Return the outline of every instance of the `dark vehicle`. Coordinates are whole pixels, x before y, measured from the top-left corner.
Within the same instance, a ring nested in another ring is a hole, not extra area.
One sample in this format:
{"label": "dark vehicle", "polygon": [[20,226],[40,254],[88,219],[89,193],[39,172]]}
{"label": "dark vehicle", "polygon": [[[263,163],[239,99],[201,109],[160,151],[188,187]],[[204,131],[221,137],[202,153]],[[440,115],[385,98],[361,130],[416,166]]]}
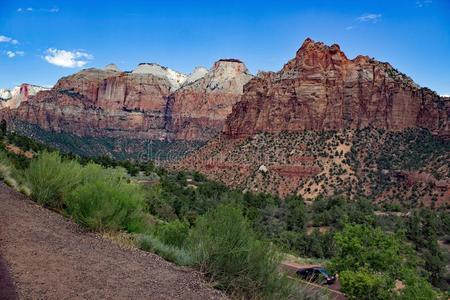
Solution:
{"label": "dark vehicle", "polygon": [[304,280],[321,284],[333,284],[336,280],[336,275],[330,275],[324,268],[320,267],[310,267],[306,268],[301,268],[296,271],[297,276]]}

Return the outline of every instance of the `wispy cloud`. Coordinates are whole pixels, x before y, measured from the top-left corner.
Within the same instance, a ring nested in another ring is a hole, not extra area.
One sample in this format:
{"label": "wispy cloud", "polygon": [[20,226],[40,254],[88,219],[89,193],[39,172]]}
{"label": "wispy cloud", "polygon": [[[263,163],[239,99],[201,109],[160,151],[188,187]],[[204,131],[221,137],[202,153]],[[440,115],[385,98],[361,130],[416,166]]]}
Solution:
{"label": "wispy cloud", "polygon": [[18,8],[16,11],[20,13],[23,13],[37,11],[49,13],[55,13],[59,12],[59,8],[55,7],[51,8],[37,8],[37,9],[32,7],[28,7],[26,8]]}
{"label": "wispy cloud", "polygon": [[59,12],[59,8],[55,7],[56,8],[45,9],[41,9],[41,11],[52,13],[56,13]]}
{"label": "wispy cloud", "polygon": [[9,58],[13,58],[17,56],[23,56],[25,53],[22,51],[7,51],[6,54]]}
{"label": "wispy cloud", "polygon": [[0,43],[10,43],[15,45],[19,43],[18,40],[14,39],[13,38],[2,35],[0,35]]}
{"label": "wispy cloud", "polygon": [[367,22],[376,23],[381,20],[382,15],[380,14],[376,14],[370,13],[372,14],[366,14],[361,16],[357,18],[358,21],[363,22]]}
{"label": "wispy cloud", "polygon": [[88,63],[88,61],[94,59],[92,55],[86,52],[82,51],[72,51],[50,48],[46,50],[46,54],[43,58],[49,63],[58,66],[67,68],[71,68],[82,67]]}
{"label": "wispy cloud", "polygon": [[17,12],[32,12],[33,10],[33,8],[31,7],[27,7],[29,8],[19,8],[18,7]]}
{"label": "wispy cloud", "polygon": [[353,26],[349,26],[345,27],[345,30],[351,30],[355,27]]}
{"label": "wispy cloud", "polygon": [[416,3],[416,7],[420,8],[428,6],[432,4],[432,0],[417,0]]}

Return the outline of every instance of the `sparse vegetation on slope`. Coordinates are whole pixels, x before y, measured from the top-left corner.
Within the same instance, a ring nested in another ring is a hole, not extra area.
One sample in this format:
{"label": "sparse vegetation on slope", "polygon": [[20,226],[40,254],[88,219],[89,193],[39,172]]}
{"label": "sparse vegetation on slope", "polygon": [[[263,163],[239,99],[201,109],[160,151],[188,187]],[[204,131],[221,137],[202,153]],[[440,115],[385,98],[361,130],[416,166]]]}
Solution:
{"label": "sparse vegetation on slope", "polygon": [[[350,297],[358,298],[366,290],[371,290],[376,295],[409,299],[407,295],[426,295],[432,298],[438,295],[428,283],[446,290],[443,254],[436,241],[449,231],[448,213],[437,211],[432,219],[424,208],[412,216],[385,213],[375,214],[381,208],[362,196],[351,200],[344,196],[320,197],[311,203],[298,196],[292,196],[282,199],[269,194],[245,192],[230,189],[221,184],[208,180],[202,174],[185,172],[172,173],[156,167],[152,163],[138,164],[119,162],[106,158],[94,159],[106,166],[125,165],[129,174],[120,168],[106,168],[83,159],[78,158],[83,164],[63,158],[57,154],[42,152],[32,159],[28,167],[9,174],[22,175],[16,180],[32,187],[24,175],[32,170],[38,174],[43,171],[35,166],[45,161],[68,169],[75,183],[68,193],[64,184],[54,184],[53,201],[46,201],[46,205],[62,211],[84,226],[94,230],[121,230],[140,233],[132,236],[136,245],[145,250],[154,252],[178,264],[198,267],[213,279],[218,287],[237,297],[252,297],[267,298],[291,296],[302,292],[286,283],[275,269],[281,252],[287,252],[299,256],[332,260],[335,269],[342,273],[341,284]],[[394,260],[387,265],[397,266],[396,271],[375,266],[377,254]],[[130,173],[151,178],[149,185],[141,186],[136,184]],[[394,286],[396,279],[406,286],[397,293]],[[362,245],[365,251],[356,250],[349,241],[359,241],[356,245]],[[3,158],[6,164],[13,166],[12,159],[5,154]],[[40,189],[35,187],[30,190],[35,193]]]}

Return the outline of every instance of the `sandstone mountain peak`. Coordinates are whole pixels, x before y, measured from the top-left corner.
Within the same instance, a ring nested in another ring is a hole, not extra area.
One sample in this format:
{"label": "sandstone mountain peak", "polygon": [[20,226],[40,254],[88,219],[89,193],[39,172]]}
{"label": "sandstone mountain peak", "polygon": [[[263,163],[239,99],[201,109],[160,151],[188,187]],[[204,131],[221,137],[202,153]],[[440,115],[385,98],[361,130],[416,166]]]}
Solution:
{"label": "sandstone mountain peak", "polygon": [[49,88],[44,87],[36,85],[28,84],[29,83],[24,83],[15,87],[11,90],[5,89],[0,89],[0,108],[8,107],[13,109],[18,107],[23,101],[27,101],[30,97],[36,95],[38,92],[48,90]]}
{"label": "sandstone mountain peak", "polygon": [[220,59],[214,63],[213,67],[211,71],[212,72],[212,76],[215,77],[219,78],[219,80],[225,80],[228,78],[232,78],[240,74],[246,74],[250,76],[251,76],[246,66],[242,61],[235,59]]}
{"label": "sandstone mountain peak", "polygon": [[175,90],[179,88],[187,79],[187,75],[173,70],[167,67],[154,63],[141,63],[131,72],[134,74],[150,74],[159,77],[167,79],[171,85],[171,90]]}
{"label": "sandstone mountain peak", "polygon": [[444,100],[431,90],[419,87],[412,79],[398,71],[389,64],[377,61],[366,56],[359,56],[353,60],[349,60],[337,45],[328,46],[321,42],[315,42],[308,38],[297,52],[295,57],[291,60],[278,72],[261,74],[247,84],[241,101],[234,106],[232,114],[228,117],[224,132],[230,136],[246,136],[261,132],[301,131],[306,130],[334,130],[352,128],[376,127],[392,131],[402,130],[407,128],[424,127],[437,134],[450,135],[448,120],[449,112],[445,107]]}
{"label": "sandstone mountain peak", "polygon": [[114,64],[113,63],[106,65],[104,68],[104,70],[107,70],[120,72],[120,69]]}
{"label": "sandstone mountain peak", "polygon": [[230,113],[233,105],[240,100],[244,86],[253,76],[249,74],[245,64],[237,60],[223,59],[214,63],[213,67],[209,71],[203,68],[198,72],[203,75],[195,81],[188,82],[183,86],[172,94],[169,98],[168,109],[170,113],[170,129],[174,134],[177,139],[194,140],[196,139],[207,140],[220,131],[223,127],[225,119]]}
{"label": "sandstone mountain peak", "polygon": [[5,88],[1,88],[0,91],[0,100],[7,100],[11,98],[12,96],[11,92],[10,90]]}
{"label": "sandstone mountain peak", "polygon": [[208,69],[204,67],[200,66],[197,66],[187,78],[185,82],[184,81],[183,86],[191,83],[203,77],[208,73]]}

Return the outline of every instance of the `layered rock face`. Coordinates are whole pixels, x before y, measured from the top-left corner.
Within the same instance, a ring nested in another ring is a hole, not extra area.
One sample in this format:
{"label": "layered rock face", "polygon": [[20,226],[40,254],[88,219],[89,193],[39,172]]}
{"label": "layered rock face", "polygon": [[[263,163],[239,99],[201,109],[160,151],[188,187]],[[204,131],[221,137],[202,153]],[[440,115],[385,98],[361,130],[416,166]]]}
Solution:
{"label": "layered rock face", "polygon": [[189,76],[174,71],[156,64],[140,64],[133,72],[121,72],[116,66],[111,64],[102,69],[87,69],[60,79],[52,90],[40,92],[28,101],[22,102],[20,106],[7,106],[0,113],[5,118],[9,120],[11,125],[20,122],[36,125],[45,130],[73,134],[81,136],[141,138],[156,140],[176,140],[202,141],[208,139],[221,130],[233,104],[240,99],[244,85],[250,78],[244,63],[234,61],[218,61],[209,72],[204,68],[198,68]]}
{"label": "layered rock face", "polygon": [[290,61],[277,73],[262,73],[247,84],[241,101],[236,104],[226,123],[224,131],[227,136],[236,137],[247,136],[260,132],[271,132],[313,130],[330,130],[364,128],[370,126],[395,131],[417,127],[427,128],[436,134],[449,135],[450,131],[447,119],[449,118],[448,101],[427,88],[419,88],[409,77],[400,73],[387,63],[378,62],[366,56],[359,56],[350,61],[337,45],[328,46],[307,39],[298,51],[295,58]]}
{"label": "layered rock face", "polygon": [[196,69],[187,80],[186,84],[169,96],[168,108],[169,126],[169,131],[173,133],[176,139],[193,140],[206,140],[222,130],[226,118],[231,112],[232,106],[239,101],[243,90],[243,86],[254,76],[250,75],[246,67],[241,61],[231,59],[229,60],[220,60],[216,62],[211,70],[205,73],[205,69]]}
{"label": "layered rock face", "polygon": [[166,98],[169,94],[171,86],[168,80],[148,74],[139,74],[125,73],[112,70],[87,69],[73,75],[61,78],[52,90],[39,93],[29,101],[23,103],[16,109],[10,111],[10,117],[36,125],[46,130],[71,133],[83,136],[122,136],[131,135],[136,138],[148,138],[155,139],[166,138],[164,111],[165,113]]}
{"label": "layered rock face", "polygon": [[28,84],[25,83],[15,87],[11,90],[5,89],[0,89],[0,107],[3,108],[3,107],[16,108],[24,101],[27,101],[30,97],[35,95],[41,91],[49,90],[49,88]]}

